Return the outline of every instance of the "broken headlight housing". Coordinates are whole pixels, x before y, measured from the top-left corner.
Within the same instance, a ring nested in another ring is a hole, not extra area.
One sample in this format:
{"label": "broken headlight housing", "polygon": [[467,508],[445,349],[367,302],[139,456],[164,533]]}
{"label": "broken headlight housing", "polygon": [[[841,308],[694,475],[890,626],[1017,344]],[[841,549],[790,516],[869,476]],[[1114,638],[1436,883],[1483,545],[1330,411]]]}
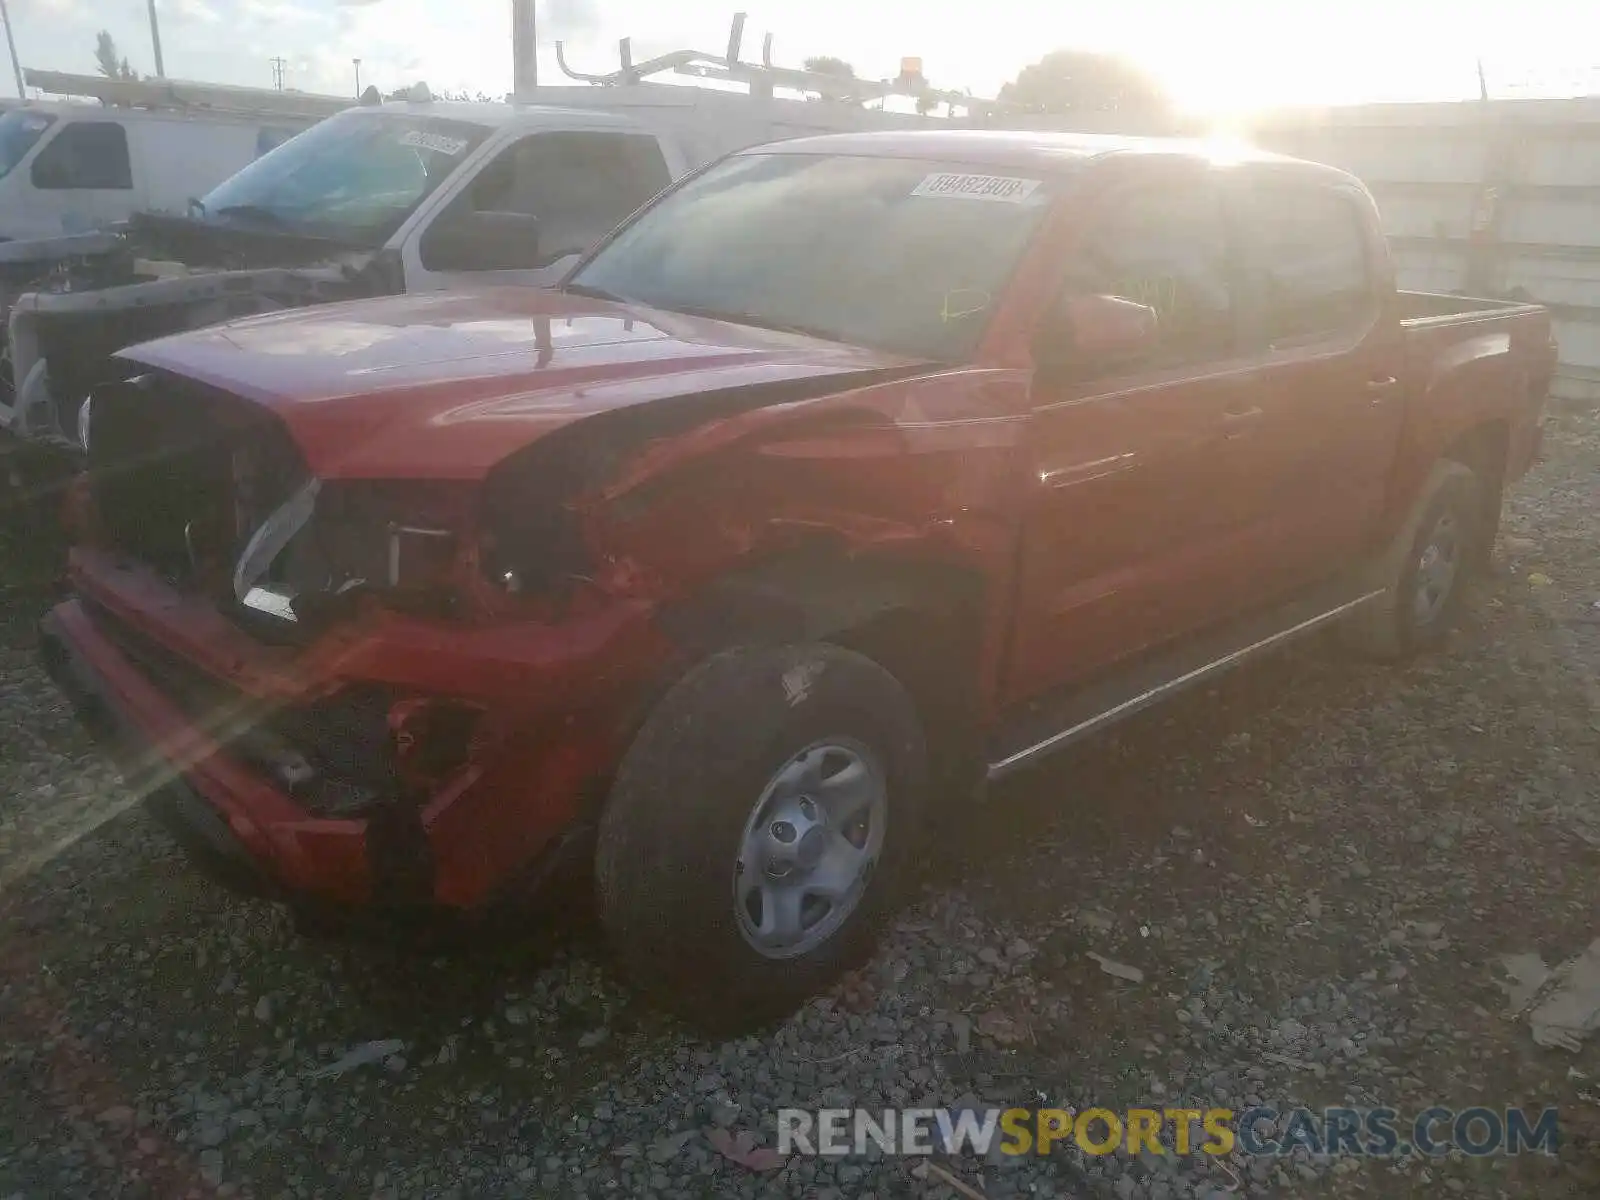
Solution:
{"label": "broken headlight housing", "polygon": [[235,598],[242,608],[290,622],[315,621],[345,610],[360,595],[374,595],[393,605],[437,614],[450,612],[455,600],[453,577],[461,551],[471,493],[466,487],[404,481],[310,481],[301,487],[258,528],[238,560],[233,579]]}

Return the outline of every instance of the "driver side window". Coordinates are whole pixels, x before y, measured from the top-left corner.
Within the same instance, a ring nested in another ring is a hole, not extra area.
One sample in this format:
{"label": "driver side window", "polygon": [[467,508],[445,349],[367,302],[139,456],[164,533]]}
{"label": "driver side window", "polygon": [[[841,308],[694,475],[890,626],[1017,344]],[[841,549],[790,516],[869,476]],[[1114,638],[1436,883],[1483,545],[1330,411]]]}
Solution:
{"label": "driver side window", "polygon": [[[1063,296],[1105,294],[1154,308],[1158,319],[1156,344],[1137,366],[1155,368],[1222,359],[1233,350],[1234,322],[1226,231],[1220,193],[1209,181],[1195,180],[1157,189],[1149,187],[1114,198],[1083,238],[1063,289]],[[1120,362],[1118,374],[1128,366]]]}
{"label": "driver side window", "polygon": [[[670,173],[655,139],[642,134],[564,131],[529,135],[502,150],[440,217],[440,226],[464,220],[477,213],[511,213],[538,219],[538,259],[541,266],[589,248],[670,182]],[[440,251],[425,238],[421,248],[423,265],[430,270],[460,269],[440,260]]]}

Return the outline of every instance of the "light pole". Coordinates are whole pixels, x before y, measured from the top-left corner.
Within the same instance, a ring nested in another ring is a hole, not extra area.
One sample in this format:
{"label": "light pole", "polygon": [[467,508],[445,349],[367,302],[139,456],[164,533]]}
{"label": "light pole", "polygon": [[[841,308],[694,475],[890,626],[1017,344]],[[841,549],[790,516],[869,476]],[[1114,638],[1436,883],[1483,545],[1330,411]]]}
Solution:
{"label": "light pole", "polygon": [[148,10],[152,41],[156,76],[160,78],[165,78],[164,68],[156,6],[156,0],[148,0]]}
{"label": "light pole", "polygon": [[14,73],[19,99],[27,99],[22,71],[14,40],[9,12],[5,0],[0,0],[0,21],[3,21],[10,58]]}
{"label": "light pole", "polygon": [[513,95],[531,99],[537,86],[537,50],[535,0],[512,0]]}
{"label": "light pole", "polygon": [[360,71],[361,57],[353,57],[352,62],[354,67],[355,85],[355,94],[358,99],[361,94]]}

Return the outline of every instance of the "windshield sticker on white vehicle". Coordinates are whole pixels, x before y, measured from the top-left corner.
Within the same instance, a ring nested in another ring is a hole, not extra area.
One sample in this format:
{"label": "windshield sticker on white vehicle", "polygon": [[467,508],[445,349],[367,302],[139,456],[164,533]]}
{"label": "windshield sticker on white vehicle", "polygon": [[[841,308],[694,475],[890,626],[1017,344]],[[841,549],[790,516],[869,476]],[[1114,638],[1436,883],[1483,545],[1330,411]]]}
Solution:
{"label": "windshield sticker on white vehicle", "polygon": [[1042,180],[973,174],[939,172],[926,176],[912,192],[912,196],[948,197],[1018,204],[1026,202],[1041,185]]}
{"label": "windshield sticker on white vehicle", "polygon": [[451,156],[459,155],[468,145],[467,140],[450,137],[418,130],[412,130],[403,134],[398,141],[404,146],[429,150]]}

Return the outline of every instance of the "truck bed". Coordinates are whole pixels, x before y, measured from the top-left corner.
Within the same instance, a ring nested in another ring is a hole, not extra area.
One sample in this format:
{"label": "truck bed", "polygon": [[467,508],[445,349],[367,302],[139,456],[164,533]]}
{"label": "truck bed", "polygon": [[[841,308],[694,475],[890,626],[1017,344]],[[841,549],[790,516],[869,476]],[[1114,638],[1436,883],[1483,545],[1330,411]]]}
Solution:
{"label": "truck bed", "polygon": [[[1537,454],[1543,405],[1554,373],[1557,354],[1547,309],[1534,303],[1430,293],[1401,291],[1398,296],[1408,375],[1414,386],[1408,401],[1408,423],[1414,430],[1447,425],[1465,408],[1479,411],[1479,419],[1496,414],[1506,419],[1505,444],[1492,454],[1503,455],[1503,479],[1511,483],[1530,467]],[[1407,439],[1401,455],[1413,458],[1401,468],[1416,473],[1423,471],[1430,453],[1419,449],[1425,440]]]}
{"label": "truck bed", "polygon": [[1397,292],[1401,320],[1403,324],[1415,326],[1432,323],[1458,323],[1466,319],[1492,318],[1519,312],[1538,312],[1543,310],[1538,304],[1516,301],[1402,290]]}

